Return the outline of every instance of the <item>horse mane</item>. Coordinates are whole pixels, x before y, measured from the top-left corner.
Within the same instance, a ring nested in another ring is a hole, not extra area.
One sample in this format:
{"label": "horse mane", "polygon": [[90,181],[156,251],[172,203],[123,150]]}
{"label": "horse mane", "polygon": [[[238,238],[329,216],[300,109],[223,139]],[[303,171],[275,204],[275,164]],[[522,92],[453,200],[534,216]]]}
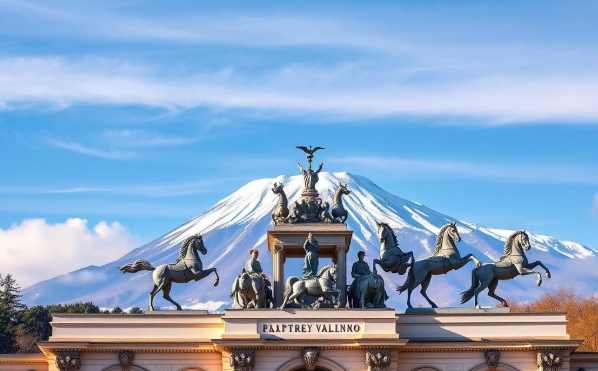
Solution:
{"label": "horse mane", "polygon": [[452,223],[447,223],[449,224],[444,225],[439,231],[436,239],[435,248],[433,255],[436,256],[440,251],[442,247],[443,241],[444,231],[445,233],[446,229],[452,225]]}
{"label": "horse mane", "polygon": [[191,236],[184,240],[184,241],[181,245],[179,252],[179,256],[176,262],[178,262],[184,259],[188,251],[189,247],[194,240],[199,238],[202,235],[199,233],[196,234]]}
{"label": "horse mane", "polygon": [[323,273],[332,268],[331,264],[326,266],[322,267],[318,273],[315,277],[321,278],[319,277],[321,277]]}
{"label": "horse mane", "polygon": [[390,232],[393,238],[396,247],[397,246],[399,245],[398,242],[397,238],[393,230],[388,224],[384,222],[380,222],[379,224],[387,228]]}
{"label": "horse mane", "polygon": [[526,233],[523,231],[516,231],[508,237],[505,243],[503,255],[500,257],[499,261],[501,261],[512,253],[512,246],[516,237],[521,234]]}

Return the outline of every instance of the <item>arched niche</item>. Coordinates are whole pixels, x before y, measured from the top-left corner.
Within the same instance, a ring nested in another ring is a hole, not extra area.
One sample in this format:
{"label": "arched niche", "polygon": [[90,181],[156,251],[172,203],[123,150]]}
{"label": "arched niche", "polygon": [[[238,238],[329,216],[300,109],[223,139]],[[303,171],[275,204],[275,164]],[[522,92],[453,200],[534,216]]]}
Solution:
{"label": "arched niche", "polygon": [[443,371],[435,367],[429,366],[420,366],[410,370],[413,371]]}
{"label": "arched niche", "polygon": [[197,367],[184,367],[180,369],[178,370],[180,371],[205,371],[204,369]]}
{"label": "arched niche", "polygon": [[502,363],[498,363],[498,364],[495,370],[490,370],[487,364],[483,363],[472,368],[468,371],[520,371],[520,370],[514,367],[507,364]]}
{"label": "arched niche", "polygon": [[[316,371],[347,371],[345,368],[332,360],[321,356],[317,358],[316,367]],[[305,365],[304,361],[302,357],[298,357],[290,360],[285,363],[278,368],[277,371],[298,371],[305,370]]]}

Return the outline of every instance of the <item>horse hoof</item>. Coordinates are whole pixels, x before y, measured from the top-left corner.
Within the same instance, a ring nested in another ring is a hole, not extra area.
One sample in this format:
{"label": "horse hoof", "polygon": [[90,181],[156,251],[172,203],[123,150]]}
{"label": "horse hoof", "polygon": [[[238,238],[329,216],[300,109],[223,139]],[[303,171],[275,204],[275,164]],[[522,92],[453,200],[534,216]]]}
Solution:
{"label": "horse hoof", "polygon": [[214,284],[214,287],[218,286],[219,282],[217,279],[216,282],[215,280],[213,286]]}
{"label": "horse hoof", "polygon": [[475,305],[476,310],[477,309],[481,309],[481,306],[479,305]]}
{"label": "horse hoof", "polygon": [[542,282],[543,281],[539,280],[536,282],[537,286],[540,286]]}
{"label": "horse hoof", "polygon": [[551,275],[549,271],[548,271],[545,273],[546,277],[550,279],[551,277]]}

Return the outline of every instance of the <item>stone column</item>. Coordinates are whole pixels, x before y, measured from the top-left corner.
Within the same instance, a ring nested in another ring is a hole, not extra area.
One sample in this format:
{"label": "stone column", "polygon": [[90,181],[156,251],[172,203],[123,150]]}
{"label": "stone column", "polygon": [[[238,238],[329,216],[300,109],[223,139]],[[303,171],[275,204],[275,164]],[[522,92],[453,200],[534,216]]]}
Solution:
{"label": "stone column", "polygon": [[339,299],[341,308],[345,308],[347,301],[347,279],[346,254],[348,250],[346,246],[342,245],[343,246],[337,246],[336,250],[337,254],[337,288],[340,292]]}
{"label": "stone column", "polygon": [[283,298],[283,294],[285,289],[284,274],[284,249],[282,245],[274,245],[273,267],[273,271],[274,287],[273,286],[274,306],[277,308],[282,305]]}

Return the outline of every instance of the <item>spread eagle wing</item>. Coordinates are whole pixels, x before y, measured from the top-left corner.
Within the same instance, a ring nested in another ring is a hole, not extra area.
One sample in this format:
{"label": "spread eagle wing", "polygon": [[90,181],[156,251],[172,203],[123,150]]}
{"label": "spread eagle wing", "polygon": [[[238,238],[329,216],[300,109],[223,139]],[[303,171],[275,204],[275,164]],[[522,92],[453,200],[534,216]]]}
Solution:
{"label": "spread eagle wing", "polygon": [[306,153],[308,154],[312,153],[309,151],[311,150],[304,146],[297,146],[295,147],[302,150]]}
{"label": "spread eagle wing", "polygon": [[318,150],[322,149],[326,149],[322,147],[315,147],[312,151],[312,153],[314,153]]}

